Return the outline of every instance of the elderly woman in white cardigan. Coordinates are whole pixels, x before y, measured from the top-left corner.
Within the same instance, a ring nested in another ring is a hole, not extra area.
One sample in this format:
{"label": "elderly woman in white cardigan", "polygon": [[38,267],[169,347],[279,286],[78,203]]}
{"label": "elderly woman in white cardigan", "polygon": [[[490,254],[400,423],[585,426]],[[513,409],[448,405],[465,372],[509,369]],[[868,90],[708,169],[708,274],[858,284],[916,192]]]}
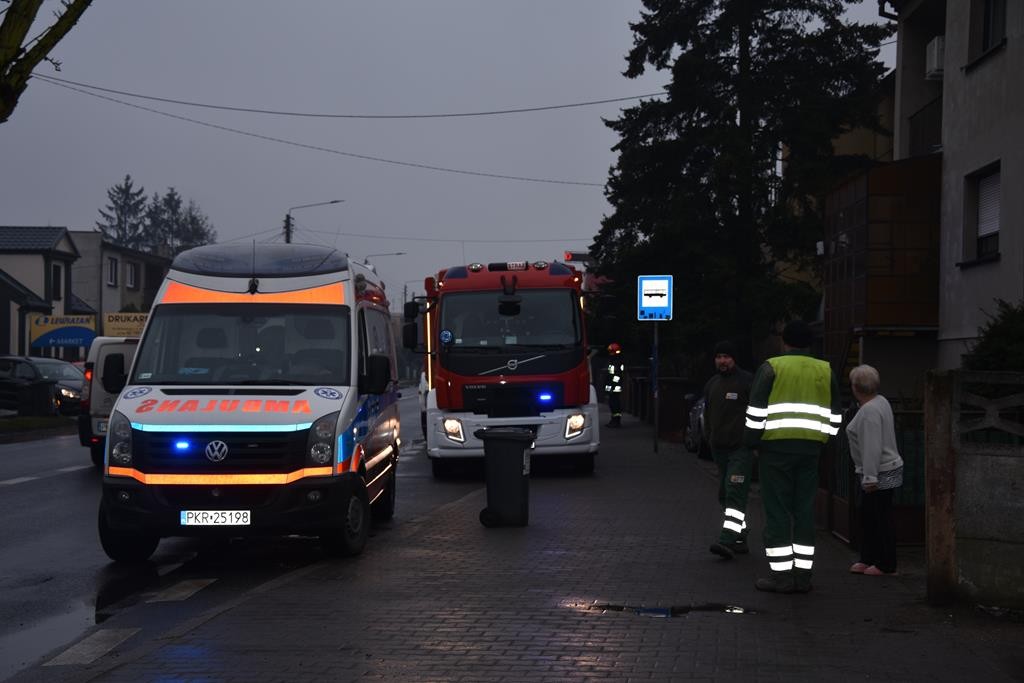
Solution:
{"label": "elderly woman in white cardigan", "polygon": [[851,454],[863,492],[861,508],[862,541],[859,561],[850,567],[850,572],[874,576],[893,575],[897,573],[897,561],[892,522],[892,508],[893,490],[902,484],[903,462],[897,448],[892,408],[884,396],[879,394],[880,380],[876,368],[861,364],[849,373],[853,394],[860,406],[856,414],[846,427]]}

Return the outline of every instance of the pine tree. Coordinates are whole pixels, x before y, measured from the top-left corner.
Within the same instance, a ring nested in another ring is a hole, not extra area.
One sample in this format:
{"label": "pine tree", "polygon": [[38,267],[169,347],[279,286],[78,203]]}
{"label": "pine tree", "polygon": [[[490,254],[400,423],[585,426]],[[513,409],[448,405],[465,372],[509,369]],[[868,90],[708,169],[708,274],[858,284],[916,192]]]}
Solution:
{"label": "pine tree", "polygon": [[144,246],[155,253],[173,256],[186,249],[216,241],[216,232],[206,216],[192,199],[185,205],[183,197],[171,186],[163,196],[155,192],[146,206],[145,217]]}
{"label": "pine tree", "polygon": [[622,290],[618,299],[623,310],[634,305],[636,274],[671,273],[677,277],[673,330],[691,350],[706,347],[716,338],[733,337],[748,341],[763,334],[774,319],[811,312],[817,296],[808,284],[787,282],[776,275],[779,261],[808,261],[823,230],[817,200],[855,160],[834,158],[831,141],[846,128],[862,125],[877,127],[873,92],[885,69],[877,59],[879,43],[892,32],[890,27],[849,23],[842,17],[845,3],[838,0],[644,0],[645,10],[633,27],[634,39],[625,76],[637,77],[650,68],[670,73],[665,99],[647,101],[624,111],[619,119],[606,122],[621,137],[605,193],[614,210],[605,220],[592,248],[600,273],[611,276]]}
{"label": "pine tree", "polygon": [[134,189],[133,180],[127,173],[122,183],[114,186],[107,190],[108,203],[106,210],[100,209],[99,213],[104,221],[95,223],[106,239],[121,246],[136,248],[140,245],[146,203],[144,187]]}

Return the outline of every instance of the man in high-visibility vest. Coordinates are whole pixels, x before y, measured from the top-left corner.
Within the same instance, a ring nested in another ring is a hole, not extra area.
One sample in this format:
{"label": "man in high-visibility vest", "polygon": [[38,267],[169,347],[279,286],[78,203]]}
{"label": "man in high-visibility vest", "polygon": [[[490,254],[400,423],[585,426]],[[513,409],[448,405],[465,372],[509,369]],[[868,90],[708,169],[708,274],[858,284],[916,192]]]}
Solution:
{"label": "man in high-visibility vest", "polygon": [[818,463],[823,444],[838,432],[841,421],[838,385],[828,363],[810,356],[808,351],[814,335],[805,321],[795,320],[786,325],[783,332],[784,354],[765,361],[754,376],[745,423],[745,445],[758,451],[759,474],[766,519],[764,544],[772,578],[759,578],[754,585],[758,590],[783,593],[805,593],[810,591],[815,545],[814,503],[818,486]]}
{"label": "man in high-visibility vest", "polygon": [[622,407],[621,409],[622,386],[624,371],[624,365],[621,360],[621,346],[617,343],[610,343],[607,348],[609,359],[605,389],[608,399],[608,403],[611,414],[611,418],[607,426],[613,428],[621,427]]}

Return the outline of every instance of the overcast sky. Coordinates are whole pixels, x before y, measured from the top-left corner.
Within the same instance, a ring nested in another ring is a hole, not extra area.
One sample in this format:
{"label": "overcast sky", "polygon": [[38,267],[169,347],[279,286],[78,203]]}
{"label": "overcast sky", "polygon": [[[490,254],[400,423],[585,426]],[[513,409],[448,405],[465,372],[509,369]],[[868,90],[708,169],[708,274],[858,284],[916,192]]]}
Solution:
{"label": "overcast sky", "polygon": [[[334,245],[356,258],[401,251],[407,255],[370,257],[386,280],[393,301],[401,299],[403,285],[419,290],[424,276],[446,266],[475,261],[560,258],[564,249],[585,250],[609,209],[601,190],[614,159],[616,138],[600,119],[616,117],[624,103],[474,118],[365,120],[287,117],[218,111],[106,94],[121,101],[215,125],[329,150],[303,148],[180,120],[37,81],[32,81],[10,121],[0,125],[0,224],[93,228],[109,188],[128,174],[150,194],[172,186],[207,213],[222,242],[242,238],[278,241],[287,208],[342,198],[345,203],[295,210],[296,241]],[[628,23],[639,19],[640,0],[300,0],[98,0],[52,55],[63,63],[59,74],[45,63],[36,72],[91,85],[164,98],[239,107],[312,113],[405,115],[487,111],[574,103],[658,92],[667,77],[662,73],[631,80],[621,76],[632,38]],[[429,170],[346,156],[337,152],[464,171],[597,185],[531,182]],[[851,10],[859,20],[877,20],[877,2],[870,0]],[[39,17],[48,19],[56,0],[47,0]],[[892,66],[892,47],[882,54]]]}

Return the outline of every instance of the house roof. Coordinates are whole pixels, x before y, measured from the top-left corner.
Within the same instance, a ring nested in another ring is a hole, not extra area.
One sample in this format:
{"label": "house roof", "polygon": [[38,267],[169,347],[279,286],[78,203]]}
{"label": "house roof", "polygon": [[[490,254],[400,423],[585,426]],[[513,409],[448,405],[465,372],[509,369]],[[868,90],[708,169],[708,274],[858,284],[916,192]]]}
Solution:
{"label": "house roof", "polygon": [[73,293],[72,292],[66,308],[67,314],[82,315],[90,315],[98,313],[93,307]]}
{"label": "house roof", "polygon": [[13,299],[21,305],[31,310],[36,310],[48,313],[52,312],[52,306],[29,289],[5,271],[0,268],[0,287],[6,288],[14,294]]}
{"label": "house roof", "polygon": [[171,258],[129,247],[124,246],[105,238],[100,230],[70,230],[71,235],[80,239],[91,238],[98,240],[102,249],[116,251],[121,253],[151,264],[156,263],[169,268],[173,259]]}
{"label": "house roof", "polygon": [[0,226],[0,252],[8,252],[35,253],[60,251],[58,247],[62,238],[67,237],[72,247],[74,256],[79,256],[77,251],[66,227],[56,226]]}

